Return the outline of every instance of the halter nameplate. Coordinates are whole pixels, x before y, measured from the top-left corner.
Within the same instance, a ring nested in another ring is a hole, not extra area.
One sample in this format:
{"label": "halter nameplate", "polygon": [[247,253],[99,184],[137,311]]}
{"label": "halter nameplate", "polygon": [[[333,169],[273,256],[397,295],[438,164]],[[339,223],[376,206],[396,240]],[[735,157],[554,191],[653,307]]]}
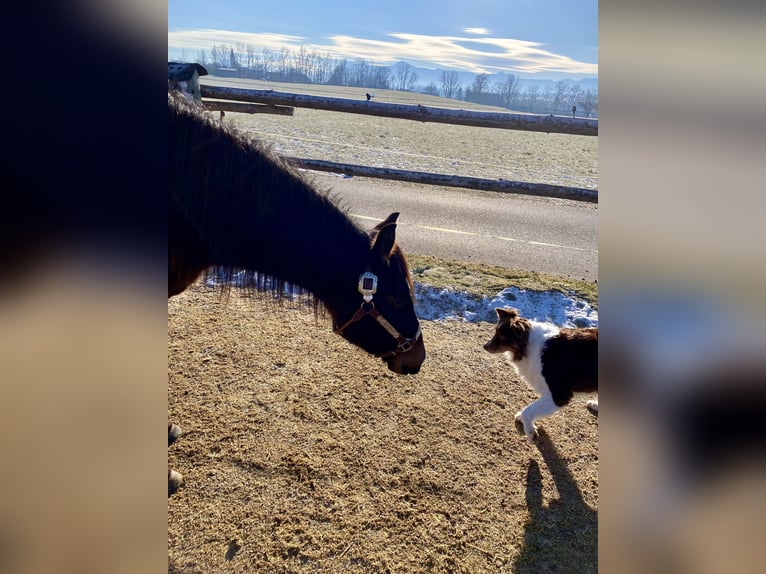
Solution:
{"label": "halter nameplate", "polygon": [[364,301],[368,303],[372,301],[373,296],[377,290],[377,276],[368,271],[359,276],[358,291],[362,294]]}

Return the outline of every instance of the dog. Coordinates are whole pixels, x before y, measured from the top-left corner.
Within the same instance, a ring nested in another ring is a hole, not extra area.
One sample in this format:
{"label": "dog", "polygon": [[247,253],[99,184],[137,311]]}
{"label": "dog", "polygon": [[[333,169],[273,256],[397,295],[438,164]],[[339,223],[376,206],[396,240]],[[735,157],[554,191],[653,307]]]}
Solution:
{"label": "dog", "polygon": [[[517,309],[496,308],[498,319],[494,335],[483,347],[489,353],[506,353],[519,374],[541,397],[514,415],[516,424],[521,425],[528,440],[532,443],[537,436],[535,420],[553,414],[569,403],[575,393],[593,393],[598,391],[598,328],[560,328],[552,324],[534,321],[521,317]],[[598,414],[598,399],[588,401],[587,407],[594,414]]]}

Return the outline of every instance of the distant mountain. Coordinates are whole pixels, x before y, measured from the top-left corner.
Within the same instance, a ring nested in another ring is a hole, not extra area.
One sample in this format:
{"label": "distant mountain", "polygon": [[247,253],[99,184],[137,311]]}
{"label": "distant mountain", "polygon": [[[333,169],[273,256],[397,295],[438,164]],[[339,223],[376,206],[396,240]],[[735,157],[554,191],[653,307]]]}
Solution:
{"label": "distant mountain", "polygon": [[[433,82],[438,88],[440,85],[440,76],[443,69],[433,69],[414,66],[410,65],[410,70],[417,74],[416,86],[418,90],[422,88]],[[517,77],[520,86],[524,89],[528,86],[537,85],[543,91],[555,85],[558,80],[548,79],[541,79],[525,78],[518,74],[513,74]],[[584,90],[591,89],[598,90],[598,78],[589,77],[571,81],[577,84]],[[460,84],[464,89],[472,84],[476,78],[477,74],[473,72],[457,71]],[[504,72],[489,74],[489,81],[490,85],[504,82],[508,74]],[[407,64],[400,61],[390,66],[391,76],[396,77],[400,69]]]}

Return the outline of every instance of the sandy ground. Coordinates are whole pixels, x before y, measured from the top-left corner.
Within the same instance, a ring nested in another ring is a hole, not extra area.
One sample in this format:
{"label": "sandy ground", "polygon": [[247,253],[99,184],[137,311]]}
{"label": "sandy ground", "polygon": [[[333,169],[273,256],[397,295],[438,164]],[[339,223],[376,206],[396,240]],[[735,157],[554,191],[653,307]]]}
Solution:
{"label": "sandy ground", "polygon": [[332,334],[328,321],[297,305],[280,306],[234,293],[223,303],[217,290],[197,286],[169,300],[169,418],[183,427],[184,436],[169,448],[169,463],[184,475],[185,485],[168,500],[168,572],[406,572],[597,572],[598,419],[586,412],[584,396],[542,423],[538,444],[530,446],[513,425],[514,413],[535,398],[501,356],[487,354],[481,347],[493,330],[489,323],[422,322],[428,356],[419,375],[404,377],[389,372],[384,364]]}

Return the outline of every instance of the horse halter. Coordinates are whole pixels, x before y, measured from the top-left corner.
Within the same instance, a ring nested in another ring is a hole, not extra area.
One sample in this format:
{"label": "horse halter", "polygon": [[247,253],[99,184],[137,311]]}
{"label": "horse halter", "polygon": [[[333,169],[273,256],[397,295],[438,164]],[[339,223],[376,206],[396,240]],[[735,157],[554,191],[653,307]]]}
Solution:
{"label": "horse halter", "polygon": [[412,338],[405,338],[395,329],[391,323],[384,318],[376,308],[372,300],[374,295],[377,291],[377,276],[370,271],[366,271],[359,276],[358,290],[362,295],[363,301],[360,307],[348,321],[344,325],[339,328],[334,328],[334,332],[340,335],[351,324],[369,316],[376,320],[397,342],[397,349],[378,355],[382,358],[386,358],[410,351],[413,348],[414,344],[422,335],[420,325]]}

